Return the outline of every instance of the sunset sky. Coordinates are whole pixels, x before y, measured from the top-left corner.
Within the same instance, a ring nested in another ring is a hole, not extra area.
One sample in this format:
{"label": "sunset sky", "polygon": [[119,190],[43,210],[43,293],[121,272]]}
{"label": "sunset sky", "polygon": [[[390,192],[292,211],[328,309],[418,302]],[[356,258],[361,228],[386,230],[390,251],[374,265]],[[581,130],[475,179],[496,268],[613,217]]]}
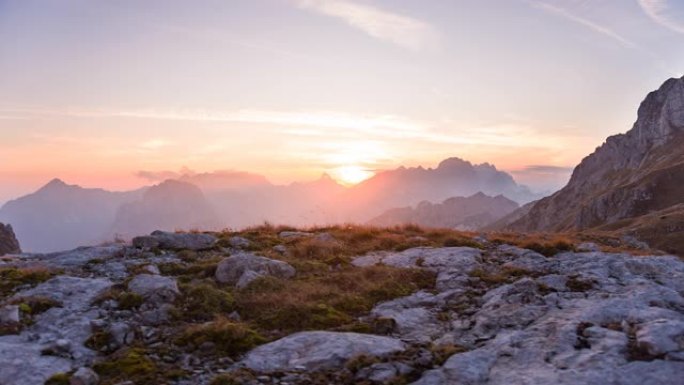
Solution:
{"label": "sunset sky", "polygon": [[433,167],[444,158],[455,156],[477,163],[490,162],[539,191],[561,186],[572,167],[610,135],[628,130],[636,117],[638,102],[668,78],[684,74],[684,2],[677,0],[357,0],[0,0],[0,203],[29,192],[55,177],[84,186],[126,189],[152,183],[139,172],[189,169],[197,171],[242,170],[263,174],[276,183],[315,179],[324,172],[349,183],[380,170],[404,165]]}

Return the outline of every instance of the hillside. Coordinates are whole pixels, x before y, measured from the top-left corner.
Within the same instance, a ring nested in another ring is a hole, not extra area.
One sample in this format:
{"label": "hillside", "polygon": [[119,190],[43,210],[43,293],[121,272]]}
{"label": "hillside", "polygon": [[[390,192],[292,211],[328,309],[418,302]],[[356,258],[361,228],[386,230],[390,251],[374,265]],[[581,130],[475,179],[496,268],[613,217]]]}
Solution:
{"label": "hillside", "polygon": [[238,232],[208,233],[155,233],[133,239],[133,243],[84,248],[53,254],[7,256],[0,267],[0,374],[3,385],[55,384],[123,384],[219,385],[318,384],[353,385],[519,384],[537,377],[537,384],[668,384],[684,375],[682,336],[684,332],[684,261],[674,256],[653,255],[651,250],[633,249],[618,239],[603,238],[604,243],[588,243],[584,235],[539,237],[522,234],[492,235],[488,239],[461,232],[412,226],[381,228],[351,226],[301,229],[265,226]]}
{"label": "hillside", "polygon": [[[684,224],[672,219],[681,217],[681,205],[684,201],[684,117],[684,78],[668,80],[656,91],[649,94],[639,107],[637,120],[632,129],[626,133],[610,137],[592,154],[587,157],[576,167],[568,184],[558,192],[534,204],[527,214],[509,224],[506,228],[517,231],[556,231],[579,230],[600,228],[626,232],[638,235],[648,242],[659,245],[668,251],[684,253],[680,243],[670,243],[670,239],[684,239]],[[660,220],[654,219],[660,211],[667,213],[659,216]],[[668,224],[659,220],[673,222]]]}

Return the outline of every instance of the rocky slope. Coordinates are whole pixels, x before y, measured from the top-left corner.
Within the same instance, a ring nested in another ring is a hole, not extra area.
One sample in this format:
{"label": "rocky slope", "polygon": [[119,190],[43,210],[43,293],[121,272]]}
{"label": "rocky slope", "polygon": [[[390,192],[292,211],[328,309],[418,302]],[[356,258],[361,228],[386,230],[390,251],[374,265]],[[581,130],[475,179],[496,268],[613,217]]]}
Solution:
{"label": "rocky slope", "polygon": [[0,223],[0,256],[7,254],[21,253],[21,249],[18,241],[11,226]]}
{"label": "rocky slope", "polygon": [[[544,248],[546,255],[493,240],[470,239],[454,231],[406,229],[380,232],[364,228],[330,228],[305,232],[266,227],[242,233],[182,234],[158,232],[134,239],[134,245],[111,245],[46,255],[21,255],[0,261],[0,275],[5,278],[0,291],[0,385],[53,383],[100,384],[136,383],[175,384],[417,384],[676,384],[684,375],[684,261],[674,256],[635,256],[625,253],[606,253],[596,244],[574,245],[579,252],[560,252]],[[460,243],[467,246],[440,247]]]}
{"label": "rocky slope", "polygon": [[[684,224],[680,222],[661,227],[659,231],[653,231],[652,227],[657,225],[649,221],[642,222],[643,227],[631,226],[640,222],[638,218],[663,210],[669,210],[671,215],[681,217],[682,211],[677,209],[675,214],[671,209],[684,202],[684,119],[684,78],[668,80],[656,91],[649,94],[639,107],[637,120],[632,129],[626,133],[609,137],[606,142],[577,166],[568,185],[553,195],[537,202],[526,215],[509,225],[508,229],[524,231],[557,231],[589,229],[622,222],[625,227],[633,227],[630,231],[643,237],[646,241],[660,245],[672,252],[684,252],[680,247],[668,247],[668,242],[663,242],[662,237],[684,237]],[[616,230],[621,226],[615,225],[612,230]]]}
{"label": "rocky slope", "polygon": [[427,227],[453,228],[463,230],[475,230],[488,225],[518,209],[519,205],[515,202],[501,195],[492,198],[482,193],[478,193],[468,197],[458,197],[450,198],[439,204],[433,204],[426,201],[419,204],[415,207],[398,208],[389,210],[368,222],[370,225],[385,226],[390,226],[406,224],[415,224]]}

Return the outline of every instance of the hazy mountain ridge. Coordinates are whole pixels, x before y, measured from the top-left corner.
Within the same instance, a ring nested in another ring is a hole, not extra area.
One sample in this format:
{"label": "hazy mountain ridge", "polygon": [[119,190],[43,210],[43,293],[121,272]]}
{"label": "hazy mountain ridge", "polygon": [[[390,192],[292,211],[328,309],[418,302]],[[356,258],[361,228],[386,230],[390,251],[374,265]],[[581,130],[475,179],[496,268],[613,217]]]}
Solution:
{"label": "hazy mountain ridge", "polygon": [[130,192],[120,193],[70,186],[59,180],[54,180],[36,192],[8,203],[0,209],[0,220],[15,225],[17,236],[28,251],[56,251],[106,241],[118,236],[125,239],[157,229],[170,230],[199,228],[209,230],[244,227],[268,222],[298,226],[319,225],[349,222],[364,223],[392,208],[416,205],[422,201],[440,202],[452,197],[473,195],[479,192],[490,195],[501,195],[527,203],[536,197],[528,188],[517,184],[511,176],[486,163],[478,165],[456,158],[443,160],[436,168],[400,168],[381,172],[356,186],[344,187],[325,174],[319,180],[281,185],[274,185],[262,176],[245,172],[229,171],[209,173],[188,173],[178,176],[176,183],[164,182],[159,185]]}
{"label": "hazy mountain ridge", "polygon": [[88,189],[73,185],[69,185],[58,179],[54,179],[36,192],[8,202],[0,208],[0,221],[11,224],[24,249],[31,251],[51,251],[67,249],[82,245],[101,241],[105,230],[113,223],[117,210],[124,204],[135,200],[142,196],[144,189],[125,192],[112,192],[101,189]]}
{"label": "hazy mountain ridge", "polygon": [[450,198],[441,203],[434,204],[426,201],[420,203],[414,207],[397,208],[389,210],[368,222],[370,225],[385,226],[399,225],[408,223],[428,227],[453,228],[463,230],[475,230],[483,227],[513,212],[519,207],[517,203],[501,195],[492,198],[482,193],[478,193],[468,197],[456,197]]}
{"label": "hazy mountain ridge", "polygon": [[[678,221],[653,232],[654,221],[641,221],[637,219],[664,210],[668,212],[660,219],[664,221],[673,216],[684,217],[682,210],[675,209],[684,201],[684,78],[668,80],[656,91],[650,93],[639,107],[637,121],[628,133],[612,136],[592,154],[587,157],[576,167],[568,184],[558,192],[535,203],[528,213],[506,227],[512,230],[523,231],[556,231],[579,230],[602,227],[617,230],[624,228],[656,245],[681,252],[680,246],[669,246],[669,242],[662,242],[662,237],[684,237],[684,222]],[[643,226],[634,226],[639,222]]]}

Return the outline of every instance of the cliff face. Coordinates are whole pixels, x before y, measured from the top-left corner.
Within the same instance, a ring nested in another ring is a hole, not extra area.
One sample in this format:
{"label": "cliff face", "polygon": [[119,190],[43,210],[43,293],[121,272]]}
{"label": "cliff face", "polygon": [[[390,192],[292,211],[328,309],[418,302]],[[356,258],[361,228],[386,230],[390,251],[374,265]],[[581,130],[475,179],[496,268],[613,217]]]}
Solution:
{"label": "cliff face", "polygon": [[21,253],[20,245],[17,239],[11,226],[0,223],[0,256],[7,254],[12,254]]}
{"label": "cliff face", "polygon": [[[537,202],[526,215],[509,225],[508,229],[522,231],[553,231],[580,230],[602,226],[668,209],[684,202],[684,78],[668,80],[656,91],[649,94],[639,107],[637,120],[632,129],[626,133],[610,137],[595,152],[584,159],[575,169],[568,185],[553,195]],[[675,226],[671,231],[684,231]]]}

